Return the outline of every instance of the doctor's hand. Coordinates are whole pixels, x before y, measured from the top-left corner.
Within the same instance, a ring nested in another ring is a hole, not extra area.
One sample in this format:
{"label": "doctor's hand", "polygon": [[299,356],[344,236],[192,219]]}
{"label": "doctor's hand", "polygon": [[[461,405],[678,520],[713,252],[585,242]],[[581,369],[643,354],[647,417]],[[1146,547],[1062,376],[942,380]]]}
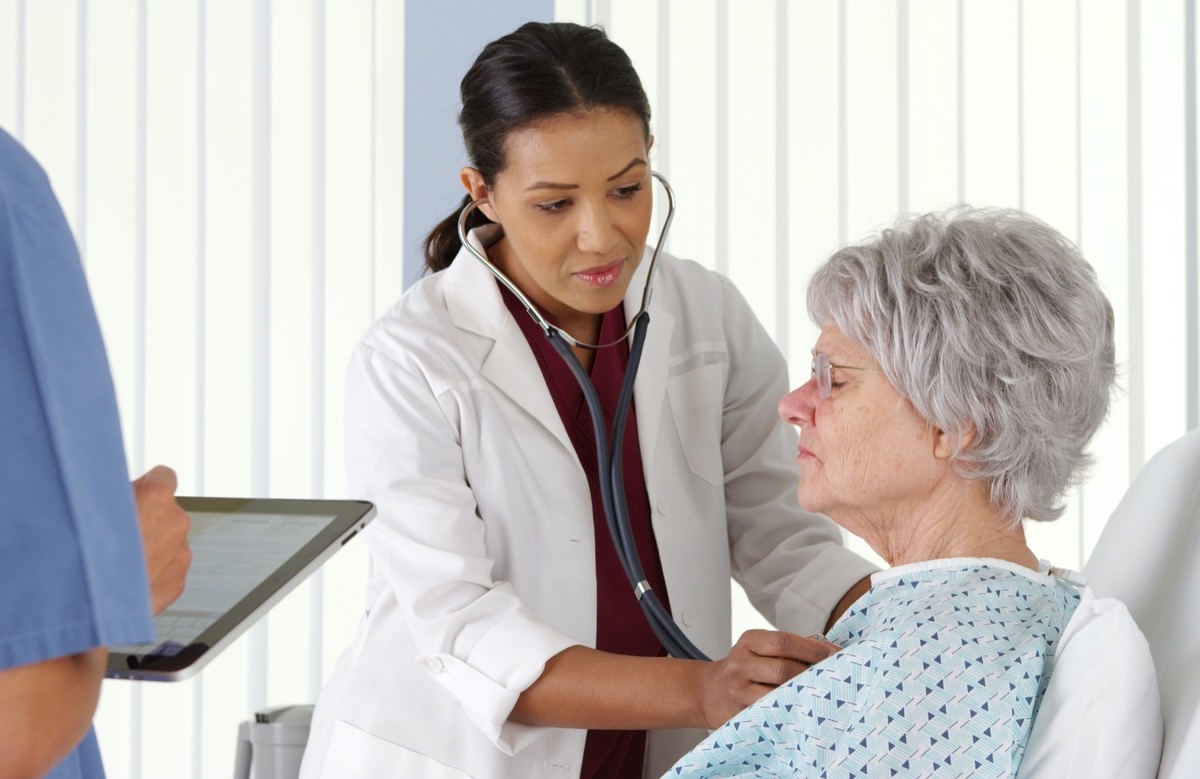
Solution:
{"label": "doctor's hand", "polygon": [[838,647],[819,636],[807,637],[781,631],[749,630],[742,635],[726,657],[708,664],[700,690],[700,706],[709,729],[714,729],[770,691],[837,651]]}
{"label": "doctor's hand", "polygon": [[178,504],[175,498],[177,483],[176,474],[169,468],[161,465],[153,468],[132,483],[143,543],[153,613],[157,615],[182,594],[192,557],[187,535],[191,524],[190,517]]}

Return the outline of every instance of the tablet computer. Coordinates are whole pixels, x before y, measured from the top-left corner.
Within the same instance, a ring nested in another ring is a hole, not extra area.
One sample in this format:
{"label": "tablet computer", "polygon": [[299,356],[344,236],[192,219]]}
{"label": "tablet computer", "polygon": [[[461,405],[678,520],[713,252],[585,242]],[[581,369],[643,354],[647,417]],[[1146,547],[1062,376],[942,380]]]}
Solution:
{"label": "tablet computer", "polygon": [[180,496],[177,502],[191,517],[189,541],[193,557],[182,595],[155,618],[156,641],[138,645],[110,645],[107,672],[108,678],[172,681],[192,676],[367,525],[376,512],[373,505],[364,501],[216,498]]}

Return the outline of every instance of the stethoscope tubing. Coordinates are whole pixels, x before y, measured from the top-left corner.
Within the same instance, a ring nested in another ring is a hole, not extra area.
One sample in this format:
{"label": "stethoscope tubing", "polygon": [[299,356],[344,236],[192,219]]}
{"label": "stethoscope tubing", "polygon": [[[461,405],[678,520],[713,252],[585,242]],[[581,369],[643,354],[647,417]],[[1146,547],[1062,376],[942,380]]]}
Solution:
{"label": "stethoscope tubing", "polygon": [[[668,196],[668,211],[648,268],[641,308],[627,331],[620,339],[608,344],[588,344],[580,342],[547,320],[521,290],[496,266],[467,239],[466,222],[468,215],[486,200],[482,199],[469,203],[458,216],[458,233],[462,245],[520,300],[529,314],[543,330],[550,343],[571,370],[585,397],[592,421],[596,446],[599,490],[606,522],[620,562],[650,627],[666,651],[675,658],[710,660],[686,635],[673,619],[646,579],[630,524],[622,470],[622,450],[626,419],[632,402],[633,388],[640,363],[649,320],[648,308],[651,300],[657,262],[675,211],[674,193],[664,176],[652,171],[651,175],[660,182]],[[593,383],[571,347],[597,349],[618,344],[631,336],[629,359],[614,415],[612,432],[605,434],[603,409]]]}
{"label": "stethoscope tubing", "polygon": [[547,334],[549,341],[571,370],[584,393],[594,428],[601,499],[610,534],[623,568],[651,629],[670,655],[676,658],[710,660],[682,631],[651,587],[646,578],[632,531],[623,481],[622,457],[625,426],[649,321],[649,312],[642,312],[635,321],[626,372],[616,406],[611,434],[605,435],[602,408],[594,386],[580,362],[567,343],[552,331]]}

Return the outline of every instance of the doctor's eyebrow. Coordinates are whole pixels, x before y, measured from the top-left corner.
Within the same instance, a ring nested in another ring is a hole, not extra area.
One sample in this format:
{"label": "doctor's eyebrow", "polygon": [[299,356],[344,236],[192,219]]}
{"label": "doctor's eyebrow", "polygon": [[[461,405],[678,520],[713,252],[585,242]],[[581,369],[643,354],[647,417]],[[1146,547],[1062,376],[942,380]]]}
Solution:
{"label": "doctor's eyebrow", "polygon": [[640,157],[634,159],[620,171],[613,175],[608,177],[607,181],[612,181],[624,175],[632,169],[640,165],[644,167],[646,165],[646,161]]}
{"label": "doctor's eyebrow", "polygon": [[[578,188],[579,184],[561,183],[542,181],[538,181],[527,187],[524,191],[527,192],[540,189],[545,189],[568,190]],[[607,178],[606,181],[612,181],[621,177],[639,165],[643,167],[647,165],[646,161],[642,158],[635,158],[618,172]]]}

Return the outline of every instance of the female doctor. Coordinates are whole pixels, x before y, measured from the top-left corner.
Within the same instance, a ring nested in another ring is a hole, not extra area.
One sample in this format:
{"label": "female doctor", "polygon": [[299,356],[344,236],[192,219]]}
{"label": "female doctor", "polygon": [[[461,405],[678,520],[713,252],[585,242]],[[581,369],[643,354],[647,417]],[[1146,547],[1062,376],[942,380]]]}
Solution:
{"label": "female doctor", "polygon": [[[726,279],[690,261],[660,256],[647,336],[622,450],[630,518],[647,580],[693,642],[716,662],[666,658],[621,570],[600,505],[589,411],[573,375],[515,296],[458,242],[458,209],[426,239],[427,275],[369,330],[352,358],[347,383],[346,451],[350,492],[379,507],[365,537],[375,564],[361,624],[319,697],[302,773],[303,777],[656,777],[710,729],[832,650],[817,634],[863,590],[873,566],[845,549],[832,522],[799,510],[794,487],[795,434],[774,413],[787,381],[785,362],[741,296]],[[462,81],[460,122],[470,163],[461,173],[467,203],[484,200],[468,221],[469,238],[554,324],[585,344],[619,344],[600,349],[574,348],[610,420],[630,349],[622,337],[643,296],[652,201],[648,99],[627,55],[597,28],[532,22],[486,46]],[[790,632],[749,631],[730,649],[730,575],[772,623]]]}

